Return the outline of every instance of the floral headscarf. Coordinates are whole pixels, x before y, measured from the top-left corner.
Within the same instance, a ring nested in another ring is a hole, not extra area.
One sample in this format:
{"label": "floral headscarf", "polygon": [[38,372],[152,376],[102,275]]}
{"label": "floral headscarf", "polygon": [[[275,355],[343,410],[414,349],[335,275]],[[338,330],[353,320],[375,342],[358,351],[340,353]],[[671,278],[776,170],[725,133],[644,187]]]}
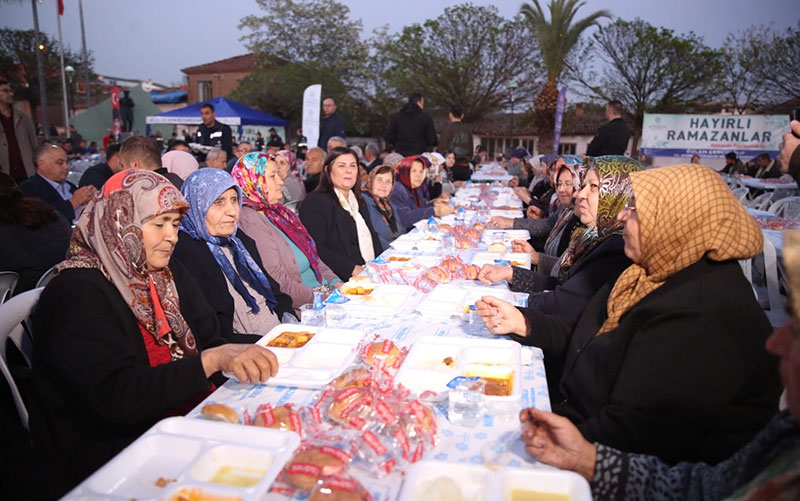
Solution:
{"label": "floral headscarf", "polygon": [[[617,216],[632,195],[629,173],[644,170],[644,166],[639,162],[628,157],[620,156],[602,156],[594,158],[586,158],[586,174],[590,170],[596,170],[599,181],[599,198],[597,210],[596,225],[591,227],[580,226],[574,230],[570,242],[559,263],[559,279],[565,280],[570,268],[579,258],[614,234],[621,235],[624,227],[623,223],[617,221]],[[586,177],[585,172],[582,177]]]}
{"label": "floral headscarf", "polygon": [[268,190],[264,176],[266,167],[270,160],[266,154],[259,152],[252,152],[241,157],[232,171],[232,177],[241,189],[244,204],[263,214],[270,222],[278,228],[295,244],[308,260],[317,280],[322,283],[322,276],[319,265],[320,261],[314,240],[309,234],[297,215],[280,203],[270,204]]}
{"label": "floral headscarf", "polygon": [[57,265],[56,272],[74,268],[91,268],[100,270],[114,285],[131,309],[143,332],[153,336],[157,344],[169,346],[171,361],[197,353],[195,338],[181,313],[178,293],[169,267],[154,271],[148,271],[141,225],[151,219],[173,211],[184,213],[190,208],[181,193],[164,177],[149,171],[128,169],[113,175],[88,204],[81,215],[72,235],[66,260]]}
{"label": "floral headscarf", "polygon": [[759,227],[716,172],[700,164],[684,164],[631,173],[630,181],[635,198],[641,246],[641,254],[637,262],[626,269],[618,278],[610,294],[607,306],[608,318],[596,335],[604,334],[616,328],[622,315],[643,298],[661,286],[671,276],[705,257],[714,261],[752,258],[763,249],[763,236]]}
{"label": "floral headscarf", "polygon": [[[260,309],[255,298],[248,291],[243,280],[264,297],[271,312],[278,305],[268,279],[246,249],[240,239],[235,236],[236,228],[233,235],[229,237],[214,236],[210,234],[206,225],[206,218],[210,207],[224,192],[232,188],[236,190],[240,207],[242,203],[241,190],[230,175],[225,170],[204,168],[194,172],[186,178],[181,191],[191,207],[181,224],[181,229],[194,239],[204,241],[227,278],[254,314],[259,313]],[[222,250],[223,245],[231,249],[234,260],[233,265]]]}
{"label": "floral headscarf", "polygon": [[561,211],[545,243],[545,249],[549,248],[553,243],[553,241],[557,236],[560,240],[560,234],[563,228],[567,226],[574,216],[574,197],[580,189],[582,177],[586,172],[582,164],[567,164],[560,167],[557,174],[556,179],[560,177],[562,170],[567,170],[572,176],[574,186],[573,203],[567,208]]}

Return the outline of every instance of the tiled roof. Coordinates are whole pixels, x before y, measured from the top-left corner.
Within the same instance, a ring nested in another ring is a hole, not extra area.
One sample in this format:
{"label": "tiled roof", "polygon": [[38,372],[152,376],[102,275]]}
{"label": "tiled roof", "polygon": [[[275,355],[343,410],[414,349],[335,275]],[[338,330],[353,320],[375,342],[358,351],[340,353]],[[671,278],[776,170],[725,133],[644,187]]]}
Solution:
{"label": "tiled roof", "polygon": [[204,73],[224,73],[249,72],[255,69],[256,65],[256,56],[252,53],[236,56],[225,59],[204,64],[181,69],[182,72],[187,74]]}

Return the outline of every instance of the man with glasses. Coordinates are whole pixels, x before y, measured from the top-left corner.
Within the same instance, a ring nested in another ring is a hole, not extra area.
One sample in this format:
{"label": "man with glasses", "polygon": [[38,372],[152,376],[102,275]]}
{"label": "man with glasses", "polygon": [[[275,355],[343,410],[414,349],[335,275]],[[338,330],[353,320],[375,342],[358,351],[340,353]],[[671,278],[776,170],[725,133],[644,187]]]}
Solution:
{"label": "man with glasses", "polygon": [[18,184],[37,173],[33,159],[37,144],[36,131],[31,117],[23,112],[13,109],[14,94],[9,82],[5,80],[0,80],[0,171],[10,175]]}

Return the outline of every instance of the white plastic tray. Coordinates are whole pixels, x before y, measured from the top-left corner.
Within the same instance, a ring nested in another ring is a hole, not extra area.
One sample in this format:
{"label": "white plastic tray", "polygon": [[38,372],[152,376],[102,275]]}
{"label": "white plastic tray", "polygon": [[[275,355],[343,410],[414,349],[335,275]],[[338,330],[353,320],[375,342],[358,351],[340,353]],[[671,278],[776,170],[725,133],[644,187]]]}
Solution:
{"label": "white plastic tray", "polygon": [[[521,352],[520,345],[512,341],[499,339],[453,338],[430,336],[419,337],[407,355],[397,377],[399,383],[418,394],[429,390],[443,397],[447,391],[447,383],[455,377],[467,375],[473,370],[489,376],[493,374],[500,376],[511,374],[511,394],[507,396],[483,396],[489,402],[519,403],[521,393]],[[447,357],[453,357],[452,367],[446,366],[442,361]]]}
{"label": "white plastic tray", "polygon": [[482,235],[482,241],[488,244],[492,243],[495,239],[496,236],[502,238],[502,241],[510,248],[512,240],[529,240],[531,237],[528,230],[520,229],[511,229],[505,230],[491,229],[487,228]]}
{"label": "white plastic tray", "polygon": [[[300,443],[300,437],[294,433],[271,429],[180,417],[172,417],[160,421],[133,443],[71,491],[64,499],[81,499],[144,500],[167,499],[182,488],[202,488],[204,493],[240,497],[245,500],[260,500]],[[259,482],[249,487],[237,487],[209,481],[222,466],[262,471]],[[176,480],[160,488],[155,484],[159,478]]]}
{"label": "white plastic tray", "polygon": [[[521,218],[525,216],[521,209],[490,209],[489,212],[489,217],[496,217],[517,218]],[[503,203],[499,205],[508,206],[512,206],[512,204],[508,203],[509,204]]]}
{"label": "white plastic tray", "polygon": [[471,264],[482,266],[486,264],[501,265],[504,260],[513,263],[523,263],[521,264],[511,264],[511,266],[519,266],[523,268],[530,269],[531,267],[531,256],[527,253],[499,253],[482,252],[474,254]]}
{"label": "white plastic tray", "polygon": [[[412,286],[395,284],[360,284],[352,283],[353,286],[358,285],[370,287],[374,290],[368,295],[345,295],[351,300],[338,306],[354,316],[368,316],[385,317],[394,316],[400,312],[409,311],[411,307],[408,303],[415,291]],[[348,285],[346,283],[342,290],[347,290]]]}
{"label": "white plastic tray", "polygon": [[483,296],[491,296],[515,303],[512,293],[506,289],[487,287],[446,284],[439,284],[434,289],[415,309],[424,316],[437,317],[449,317],[455,315],[461,315],[467,312],[469,305],[473,304]]}
{"label": "white plastic tray", "polygon": [[[312,332],[316,334],[303,348],[284,348],[268,347],[277,357],[280,364],[278,374],[262,384],[274,386],[288,386],[313,389],[322,388],[339,375],[351,364],[357,354],[357,348],[366,333],[354,330],[292,324],[280,324],[255,343],[265,347],[274,338],[284,332]],[[224,373],[227,378],[236,379],[232,373]]]}
{"label": "white plastic tray", "polygon": [[588,482],[578,474],[569,471],[510,468],[494,471],[485,466],[472,464],[425,460],[414,464],[407,471],[398,499],[400,501],[424,500],[426,492],[432,482],[441,477],[449,478],[459,487],[464,500],[475,501],[511,501],[511,492],[516,489],[566,495],[570,501],[591,501],[592,497]]}

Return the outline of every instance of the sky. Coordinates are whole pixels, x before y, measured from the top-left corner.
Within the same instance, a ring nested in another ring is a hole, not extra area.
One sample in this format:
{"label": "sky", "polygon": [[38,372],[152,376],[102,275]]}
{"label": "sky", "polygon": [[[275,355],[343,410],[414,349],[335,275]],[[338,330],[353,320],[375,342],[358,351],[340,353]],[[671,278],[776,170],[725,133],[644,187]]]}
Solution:
{"label": "sky", "polygon": [[[165,84],[180,84],[184,81],[180,69],[246,53],[247,49],[239,40],[243,33],[238,29],[239,19],[250,14],[264,15],[254,0],[83,0],[87,47],[95,56],[95,73],[119,78],[148,79]],[[595,10],[608,9],[616,16],[625,19],[641,18],[655,25],[670,28],[679,33],[696,32],[710,46],[719,48],[728,33],[743,30],[752,25],[770,25],[782,29],[796,24],[800,18],[800,0],[586,0],[586,6],[578,13],[585,15]],[[450,0],[338,0],[350,8],[352,19],[361,18],[367,35],[375,28],[388,24],[391,32],[399,31],[405,26],[439,16],[446,7],[463,3]],[[0,27],[26,29],[34,28],[30,0],[14,2],[0,0]],[[78,0],[64,0],[65,6],[62,27],[65,45],[78,52],[81,47]],[[41,30],[57,38],[57,0],[39,0],[38,5]],[[518,12],[521,0],[484,1],[472,0],[474,5],[495,5],[503,17],[512,17]]]}

